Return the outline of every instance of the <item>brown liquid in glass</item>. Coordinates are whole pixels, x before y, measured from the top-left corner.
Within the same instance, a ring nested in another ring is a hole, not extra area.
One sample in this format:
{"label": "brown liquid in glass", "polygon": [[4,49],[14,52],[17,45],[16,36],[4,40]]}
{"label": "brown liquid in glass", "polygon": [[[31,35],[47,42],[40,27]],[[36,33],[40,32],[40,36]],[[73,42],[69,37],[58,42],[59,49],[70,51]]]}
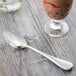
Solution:
{"label": "brown liquid in glass", "polygon": [[72,5],[73,0],[44,0],[44,6],[45,10],[49,17],[56,20],[60,20],[65,18],[67,16]]}

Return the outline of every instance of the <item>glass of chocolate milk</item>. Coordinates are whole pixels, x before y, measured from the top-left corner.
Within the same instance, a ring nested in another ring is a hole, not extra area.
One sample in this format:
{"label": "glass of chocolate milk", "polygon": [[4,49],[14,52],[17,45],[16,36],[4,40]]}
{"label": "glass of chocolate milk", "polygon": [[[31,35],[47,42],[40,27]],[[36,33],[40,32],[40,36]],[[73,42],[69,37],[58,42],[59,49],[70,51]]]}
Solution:
{"label": "glass of chocolate milk", "polygon": [[71,9],[72,4],[73,0],[44,0],[43,4],[44,2],[44,7],[46,14],[52,19],[46,23],[44,27],[45,32],[50,36],[53,37],[60,37],[65,35],[65,33],[66,35],[69,30],[68,24],[64,21],[63,20],[68,14],[70,9]]}

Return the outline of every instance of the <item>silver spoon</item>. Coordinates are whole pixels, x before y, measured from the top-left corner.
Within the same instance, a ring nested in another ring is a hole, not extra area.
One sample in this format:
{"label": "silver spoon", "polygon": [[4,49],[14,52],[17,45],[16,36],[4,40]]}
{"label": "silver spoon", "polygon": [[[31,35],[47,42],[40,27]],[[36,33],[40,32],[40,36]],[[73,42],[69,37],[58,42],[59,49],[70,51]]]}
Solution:
{"label": "silver spoon", "polygon": [[3,34],[4,37],[7,43],[9,43],[12,47],[17,48],[28,48],[40,54],[48,59],[59,67],[63,69],[64,70],[69,70],[73,68],[73,64],[71,62],[63,60],[58,58],[45,53],[43,53],[43,52],[36,49],[28,45],[26,41],[23,37],[16,35],[8,31],[5,31]]}

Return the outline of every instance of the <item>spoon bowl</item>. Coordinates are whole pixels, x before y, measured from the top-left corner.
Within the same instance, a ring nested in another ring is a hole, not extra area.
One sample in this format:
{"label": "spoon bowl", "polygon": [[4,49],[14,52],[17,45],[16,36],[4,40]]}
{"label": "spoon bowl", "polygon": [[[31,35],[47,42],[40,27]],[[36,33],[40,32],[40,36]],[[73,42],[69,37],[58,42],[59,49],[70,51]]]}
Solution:
{"label": "spoon bowl", "polygon": [[22,36],[16,35],[8,31],[5,31],[3,34],[4,38],[8,44],[9,43],[12,47],[17,48],[25,48],[27,46],[27,42],[26,41]]}

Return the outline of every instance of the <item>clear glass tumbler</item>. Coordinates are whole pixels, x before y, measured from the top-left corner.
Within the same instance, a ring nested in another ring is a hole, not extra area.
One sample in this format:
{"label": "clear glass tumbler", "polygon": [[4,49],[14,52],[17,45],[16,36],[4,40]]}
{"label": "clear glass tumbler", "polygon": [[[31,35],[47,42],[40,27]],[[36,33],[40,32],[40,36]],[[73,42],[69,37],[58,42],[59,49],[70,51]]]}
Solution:
{"label": "clear glass tumbler", "polygon": [[10,12],[17,10],[20,8],[23,2],[23,0],[0,0],[0,9],[1,11]]}
{"label": "clear glass tumbler", "polygon": [[65,35],[65,33],[66,35],[69,30],[68,24],[64,21],[63,20],[68,14],[70,9],[71,9],[72,4],[73,0],[44,0],[43,4],[44,2],[44,8],[46,13],[49,17],[51,20],[46,23],[44,27],[45,32],[50,36],[55,37],[60,37]]}

